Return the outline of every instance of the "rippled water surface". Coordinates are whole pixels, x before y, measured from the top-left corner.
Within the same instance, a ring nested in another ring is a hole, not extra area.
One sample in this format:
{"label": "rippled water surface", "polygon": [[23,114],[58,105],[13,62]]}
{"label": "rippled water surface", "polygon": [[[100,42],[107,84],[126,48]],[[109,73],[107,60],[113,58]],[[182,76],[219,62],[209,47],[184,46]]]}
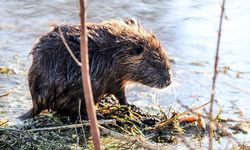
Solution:
{"label": "rippled water surface", "polygon": [[[88,21],[99,22],[105,19],[121,19],[124,17],[134,17],[141,21],[146,28],[152,30],[159,38],[173,60],[172,68],[174,79],[173,85],[167,89],[159,92],[140,85],[131,86],[127,88],[127,96],[130,102],[136,104],[145,106],[160,105],[166,108],[167,106],[176,104],[178,98],[184,105],[201,104],[207,102],[210,97],[215,52],[220,10],[220,2],[216,0],[212,1],[206,0],[184,0],[180,1],[164,0],[155,1],[139,0],[130,1],[126,0],[122,1],[105,1],[91,0],[88,5]],[[49,25],[57,23],[79,23],[78,6],[77,1],[57,0],[51,1],[47,0],[1,0],[0,5],[0,67],[7,67],[13,69],[15,74],[3,75],[0,74],[0,94],[6,92],[10,92],[10,95],[0,99],[0,119],[5,118],[12,119],[29,109],[32,105],[27,83],[26,75],[32,59],[28,57],[29,52],[37,37],[43,33],[49,31]],[[219,74],[216,89],[216,98],[218,102],[216,105],[215,112],[220,108],[224,110],[223,115],[228,118],[249,118],[250,114],[250,100],[249,102],[250,83],[250,1],[238,0],[228,0],[226,4],[226,17],[224,17],[220,56]],[[250,137],[247,135],[240,135],[240,139],[250,142]],[[223,147],[227,140],[223,138],[221,146]]]}

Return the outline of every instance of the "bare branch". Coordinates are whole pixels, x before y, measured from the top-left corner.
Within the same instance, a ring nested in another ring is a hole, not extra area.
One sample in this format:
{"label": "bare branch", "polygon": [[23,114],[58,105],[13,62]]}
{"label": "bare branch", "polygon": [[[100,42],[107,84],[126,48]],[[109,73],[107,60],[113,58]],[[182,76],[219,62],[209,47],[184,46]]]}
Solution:
{"label": "bare branch", "polygon": [[1,95],[0,93],[0,98],[3,97],[7,96],[11,93],[2,93]]}
{"label": "bare branch", "polygon": [[[81,100],[79,97],[79,104],[78,108],[79,112],[79,118],[81,125],[83,122],[81,114]],[[85,133],[85,131],[82,125],[82,131],[84,140],[83,145],[83,147],[88,145],[87,144]]]}
{"label": "bare branch", "polygon": [[112,136],[116,138],[125,140],[130,141],[134,143],[136,140],[136,144],[137,144],[146,149],[151,150],[162,150],[167,148],[159,144],[150,143],[148,140],[141,136],[130,136],[121,134],[115,131],[111,130],[99,125],[100,130],[105,134]]}
{"label": "bare branch", "polygon": [[71,49],[67,43],[62,33],[61,28],[62,27],[58,26],[60,36],[63,41],[64,44],[69,53],[74,60],[77,64],[77,65],[82,66],[81,62],[79,61],[78,60],[75,56]]}
{"label": "bare branch", "polygon": [[[65,130],[75,128],[82,128],[82,126],[90,126],[90,123],[87,121],[84,122],[80,124],[76,124],[61,126],[52,127],[44,128],[37,128],[28,130],[24,130],[13,128],[8,128],[0,127],[0,130],[8,130],[23,131],[28,131],[32,132],[41,131],[59,130]],[[115,120],[100,120],[99,123],[100,124],[102,125],[107,124],[114,124],[115,122]]]}
{"label": "bare branch", "polygon": [[214,67],[214,72],[212,84],[212,89],[210,101],[211,101],[210,105],[209,116],[209,121],[210,119],[209,126],[209,150],[212,150],[213,148],[213,132],[212,128],[213,120],[212,114],[213,112],[213,108],[215,93],[215,86],[218,73],[218,65],[219,55],[220,41],[221,37],[222,23],[223,18],[224,14],[224,12],[225,0],[223,0],[223,2],[221,6],[221,12],[219,24],[219,28],[218,32],[217,41],[216,51]]}
{"label": "bare branch", "polygon": [[89,69],[89,65],[88,46],[88,42],[87,33],[86,22],[85,17],[86,19],[85,4],[86,4],[84,0],[80,0],[80,17],[81,29],[80,27],[81,32],[80,34],[81,38],[80,42],[81,54],[81,60],[82,64],[81,68],[82,74],[83,88],[84,92],[85,102],[87,110],[88,118],[90,122],[90,132],[92,136],[93,141],[94,149],[99,150],[101,149],[100,144],[100,136],[97,119],[96,117],[96,113],[93,96],[92,91],[91,83],[90,78]]}
{"label": "bare branch", "polygon": [[[227,136],[240,146],[241,144],[238,140],[238,139],[233,136],[232,133],[231,133],[226,130],[227,126],[226,125],[222,125],[220,122],[216,121],[213,120],[211,123],[209,120],[209,125],[212,124],[212,129],[208,129],[214,131],[214,126],[216,126],[216,128],[222,131],[223,135]],[[183,107],[187,109],[186,111],[188,111],[196,115],[200,115],[202,117],[206,119],[209,119],[209,116],[206,116],[196,112],[192,109],[188,108],[189,107],[183,104],[182,103],[182,102],[178,100],[178,103]]]}
{"label": "bare branch", "polygon": [[224,84],[232,88],[242,92],[246,94],[250,95],[250,91],[247,89],[242,88],[234,85],[230,83],[224,82],[223,81]]}
{"label": "bare branch", "polygon": [[210,103],[210,102],[211,101],[207,102],[204,104],[200,106],[193,108],[189,108],[185,111],[179,114],[178,114],[175,116],[171,118],[166,120],[166,121],[156,125],[154,129],[152,130],[157,130],[162,128],[162,127],[166,126],[171,123],[176,119],[180,117],[189,113],[189,112],[193,112],[201,108],[202,108]]}

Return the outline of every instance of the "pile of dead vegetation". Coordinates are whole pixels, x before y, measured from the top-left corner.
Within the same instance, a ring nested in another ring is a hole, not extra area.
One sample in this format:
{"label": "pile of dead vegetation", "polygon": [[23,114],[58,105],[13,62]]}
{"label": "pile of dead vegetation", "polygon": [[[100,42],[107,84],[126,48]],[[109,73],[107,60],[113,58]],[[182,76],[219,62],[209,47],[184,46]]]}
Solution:
{"label": "pile of dead vegetation", "polygon": [[[184,117],[180,118],[181,114],[174,112],[170,112],[164,113],[163,111],[159,111],[160,113],[156,115],[149,114],[144,112],[139,108],[134,105],[124,106],[119,104],[117,100],[113,97],[107,96],[98,105],[98,115],[101,133],[101,140],[103,149],[129,148],[134,149],[142,148],[147,149],[153,149],[160,145],[161,147],[169,143],[177,142],[180,136],[185,136],[185,134],[193,135],[195,137],[203,137],[206,133],[206,122],[200,117],[189,117],[188,119]],[[35,117],[35,118],[25,120],[22,124],[13,126],[8,126],[4,123],[0,123],[0,149],[75,149],[77,148],[92,149],[91,139],[89,131],[89,123],[81,118],[74,119],[66,117],[61,117],[54,114],[48,114]]]}

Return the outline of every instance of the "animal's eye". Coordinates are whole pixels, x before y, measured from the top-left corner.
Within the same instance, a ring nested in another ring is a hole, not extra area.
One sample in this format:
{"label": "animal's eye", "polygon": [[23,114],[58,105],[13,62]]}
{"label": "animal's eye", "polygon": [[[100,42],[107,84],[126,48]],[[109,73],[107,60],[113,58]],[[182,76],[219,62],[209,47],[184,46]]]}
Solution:
{"label": "animal's eye", "polygon": [[131,52],[132,55],[140,55],[144,50],[143,46],[142,45],[138,45],[132,49]]}

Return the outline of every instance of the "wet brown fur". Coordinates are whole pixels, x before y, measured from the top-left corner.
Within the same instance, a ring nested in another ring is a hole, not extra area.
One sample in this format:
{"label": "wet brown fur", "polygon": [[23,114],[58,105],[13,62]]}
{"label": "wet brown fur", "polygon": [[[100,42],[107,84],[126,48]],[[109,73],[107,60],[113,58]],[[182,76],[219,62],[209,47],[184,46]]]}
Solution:
{"label": "wet brown fur", "polygon": [[[125,85],[131,82],[141,83],[150,87],[161,88],[168,86],[170,83],[169,64],[169,60],[164,50],[155,35],[145,30],[136,20],[130,19],[126,19],[123,21],[111,20],[100,23],[91,23],[87,24],[88,36],[89,59],[91,80],[95,103],[96,103],[106,94],[111,94],[115,95],[121,104],[127,104],[125,93]],[[78,110],[79,100],[81,100],[81,113],[85,114],[86,111],[84,97],[82,88],[81,71],[80,67],[76,64],[69,54],[59,34],[58,28],[60,27],[67,42],[76,57],[80,60],[80,46],[79,42],[80,36],[80,29],[79,25],[64,25],[57,26],[50,32],[40,37],[38,42],[34,46],[31,52],[33,57],[33,61],[29,71],[28,78],[29,86],[33,102],[33,108],[25,114],[20,117],[24,119],[35,116],[45,109],[51,109],[63,115],[78,116]]]}

